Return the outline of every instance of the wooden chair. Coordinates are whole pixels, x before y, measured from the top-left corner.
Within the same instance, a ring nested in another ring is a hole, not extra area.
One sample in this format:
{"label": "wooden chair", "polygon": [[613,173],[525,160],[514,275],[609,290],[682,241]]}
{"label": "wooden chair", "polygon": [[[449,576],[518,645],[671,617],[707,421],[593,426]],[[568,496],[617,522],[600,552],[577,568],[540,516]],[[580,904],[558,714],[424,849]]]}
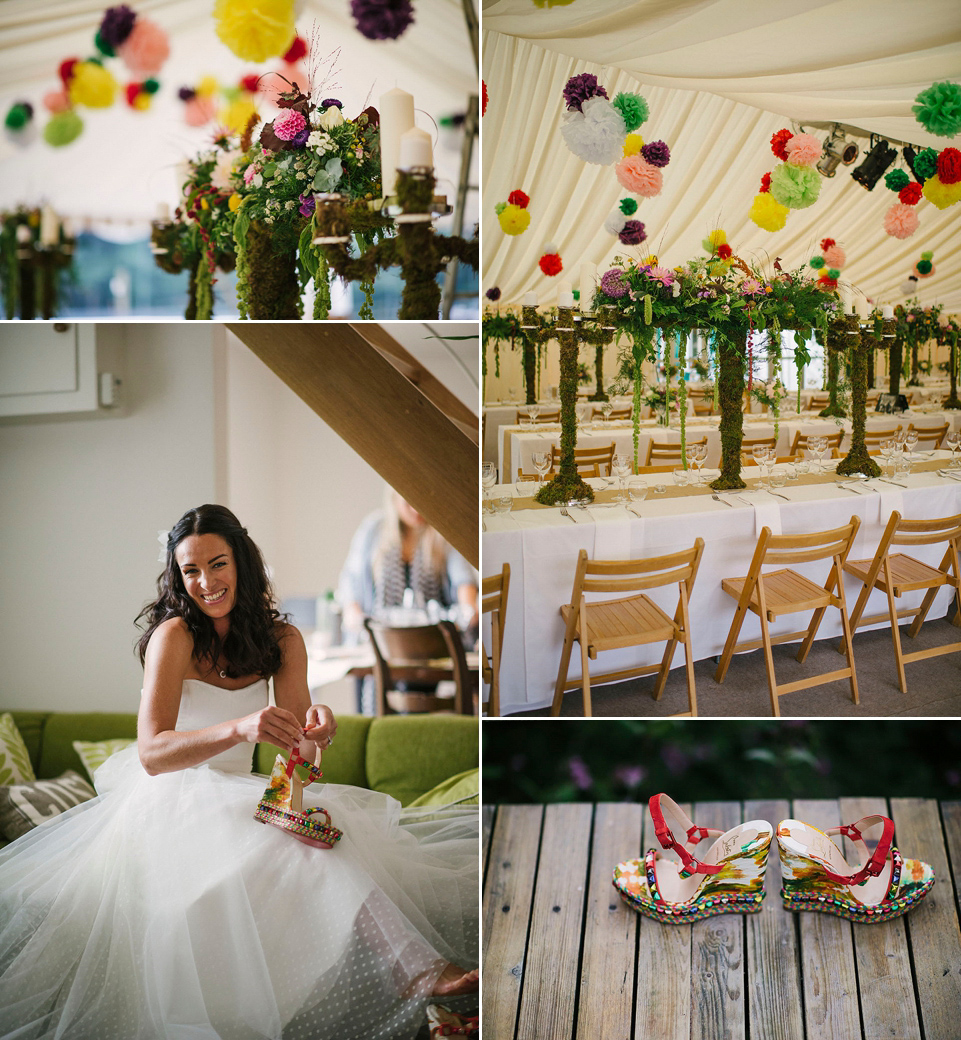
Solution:
{"label": "wooden chair", "polygon": [[[575,460],[578,474],[582,477],[610,476],[616,443],[612,441],[608,447],[593,447],[574,450]],[[551,454],[551,474],[555,474],[560,462],[561,451],[558,445],[552,443]]]}
{"label": "wooden chair", "polygon": [[645,474],[668,473],[672,473],[677,464],[664,464],[660,465],[639,465],[637,468],[637,475]]}
{"label": "wooden chair", "polygon": [[772,435],[766,437],[748,438],[746,437],[742,438],[741,448],[742,462],[749,459],[753,462],[753,456],[752,452],[754,447],[759,446],[770,448],[776,448],[776,438]]}
{"label": "wooden chair", "polygon": [[[722,589],[738,601],[736,611],[715,676],[717,682],[722,683],[734,652],[763,648],[773,715],[779,716],[778,698],[784,694],[844,678],[849,678],[853,703],[859,702],[849,623],[843,586],[842,569],[860,524],[858,516],[852,516],[850,523],[842,527],[803,535],[773,535],[770,528],[763,527],[747,577],[722,579]],[[803,680],[777,685],[771,646],[804,637],[796,659],[803,664],[812,646],[825,611],[829,605],[840,610],[848,667]],[[822,588],[789,567],[762,575],[762,566],[809,562],[829,558],[833,561],[827,580]],[[815,610],[809,628],[771,638],[767,625],[781,615],[811,610]],[[761,639],[738,644],[737,640],[748,609],[760,618]]]}
{"label": "wooden chair", "polygon": [[942,426],[934,427],[915,427],[913,423],[909,424],[908,431],[915,430],[918,436],[917,450],[934,450],[940,448],[949,428],[949,423],[946,421]]}
{"label": "wooden chair", "polygon": [[[683,459],[680,442],[657,442],[651,439],[648,443],[644,466],[661,463],[662,464],[672,463],[677,466],[682,463]],[[700,444],[707,444],[707,435],[699,440],[688,440],[687,445]]]}
{"label": "wooden chair", "polygon": [[[621,420],[630,419],[632,414],[632,405],[628,405],[623,407],[619,407],[612,408],[609,417],[610,420]],[[600,408],[595,405],[592,412],[592,420],[599,417],[603,418],[603,414]]]}
{"label": "wooden chair", "polygon": [[[775,464],[785,464],[797,462],[797,457],[789,455],[787,456],[776,457]],[[742,457],[742,465],[753,466],[757,464],[752,455]]]}
{"label": "wooden chair", "polygon": [[500,573],[482,580],[482,613],[492,613],[491,626],[492,632],[490,656],[489,660],[485,649],[481,646],[481,676],[484,683],[488,684],[489,688],[487,715],[491,717],[499,717],[499,674],[505,627],[510,577],[510,566],[505,562]]}
{"label": "wooden chair", "polygon": [[[798,455],[801,450],[808,450],[808,439],[814,437],[824,437],[830,449],[840,449],[841,440],[843,435],[843,430],[837,430],[836,432],[824,434],[807,434],[800,431],[795,433],[790,449],[789,454],[794,455]],[[833,455],[830,457],[838,457]]]}
{"label": "wooden chair", "polygon": [[[551,712],[554,717],[559,714],[563,692],[582,686],[585,717],[591,717],[589,660],[596,658],[598,652],[661,641],[668,642],[661,664],[616,671],[594,676],[594,683],[604,683],[657,672],[658,676],[652,697],[658,701],[663,693],[677,643],[684,643],[689,709],[683,716],[697,717],[697,708],[688,604],[705,544],[699,537],[690,550],[647,559],[616,561],[589,561],[586,550],[579,551],[571,601],[560,608],[566,630]],[[641,591],[665,586],[678,583],[679,601],[673,620]],[[568,681],[567,676],[574,641],[580,642],[582,678]],[[610,600],[587,602],[585,592],[641,593]]]}
{"label": "wooden chair", "polygon": [[709,395],[700,394],[695,396],[692,391],[691,399],[693,411],[695,416],[712,416],[714,413],[713,394]]}
{"label": "wooden chair", "polygon": [[[474,679],[467,665],[463,644],[459,633],[451,621],[441,621],[433,625],[406,627],[392,627],[365,617],[364,625],[368,632],[375,655],[374,673],[376,685],[378,715],[452,710],[458,714],[473,714]],[[457,688],[453,700],[425,692],[410,692],[395,689],[398,680],[433,685],[452,678]]]}
{"label": "wooden chair", "polygon": [[[904,664],[961,650],[961,642],[906,654],[902,652],[898,619],[908,617],[915,618],[906,632],[910,638],[916,637],[939,589],[946,585],[955,588],[956,614],[952,624],[961,627],[961,591],[958,553],[961,536],[961,515],[920,521],[903,520],[899,511],[893,510],[873,560],[849,561],[844,564],[844,570],[864,583],[849,621],[853,633],[860,626],[887,620],[890,624],[901,693],[907,692]],[[938,568],[934,568],[910,556],[900,553],[891,554],[890,546],[936,544],[941,542],[947,543],[946,551]],[[871,592],[875,588],[885,592],[888,600],[888,612],[867,617],[862,616]],[[895,600],[905,592],[928,590],[919,608],[896,609]]]}
{"label": "wooden chair", "polygon": [[828,406],[830,399],[830,395],[828,392],[812,394],[807,410],[815,410],[819,411]]}
{"label": "wooden chair", "polygon": [[[553,410],[540,410],[536,417],[535,422],[560,422],[560,408]],[[517,410],[515,425],[520,425],[524,419],[530,417],[529,410],[522,408]]]}
{"label": "wooden chair", "polygon": [[901,430],[901,425],[897,424],[891,427],[886,427],[866,428],[864,436],[866,446],[870,455],[880,453],[880,441],[892,438]]}

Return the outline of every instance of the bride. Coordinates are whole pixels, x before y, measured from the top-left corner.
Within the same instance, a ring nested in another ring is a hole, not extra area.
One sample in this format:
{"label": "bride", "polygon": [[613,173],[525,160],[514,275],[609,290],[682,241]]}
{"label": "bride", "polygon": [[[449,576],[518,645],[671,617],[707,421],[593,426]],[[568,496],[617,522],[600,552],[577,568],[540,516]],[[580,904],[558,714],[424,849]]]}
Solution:
{"label": "bride", "polygon": [[[330,851],[317,850],[253,819],[265,780],[250,775],[254,744],[265,741],[312,759],[315,747],[330,747],[338,726],[328,707],[309,704],[304,638],[277,613],[260,551],[229,509],[206,504],[185,514],[169,534],[157,600],[141,613],[146,629],[138,647],[145,670],[136,744],[109,759],[96,773],[98,796],[25,835],[0,852],[0,1023],[3,1037],[141,1040],[368,1040],[412,1037],[423,1022],[426,997],[476,991],[478,974],[459,965],[477,963],[477,810],[404,810],[388,795],[341,785],[313,785],[304,792],[305,809],[315,789],[344,838]],[[275,704],[268,705],[268,679],[272,678]]]}

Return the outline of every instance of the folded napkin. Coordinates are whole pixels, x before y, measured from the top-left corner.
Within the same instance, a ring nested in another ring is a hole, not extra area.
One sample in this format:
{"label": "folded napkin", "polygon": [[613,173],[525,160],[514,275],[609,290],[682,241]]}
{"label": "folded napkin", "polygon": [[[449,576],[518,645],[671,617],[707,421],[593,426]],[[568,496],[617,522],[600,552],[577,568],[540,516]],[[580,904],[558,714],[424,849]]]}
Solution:
{"label": "folded napkin", "polygon": [[751,503],[755,511],[755,518],[756,536],[759,538],[763,527],[769,527],[774,535],[780,535],[782,531],[781,524],[780,507],[776,502],[769,500],[752,499]]}

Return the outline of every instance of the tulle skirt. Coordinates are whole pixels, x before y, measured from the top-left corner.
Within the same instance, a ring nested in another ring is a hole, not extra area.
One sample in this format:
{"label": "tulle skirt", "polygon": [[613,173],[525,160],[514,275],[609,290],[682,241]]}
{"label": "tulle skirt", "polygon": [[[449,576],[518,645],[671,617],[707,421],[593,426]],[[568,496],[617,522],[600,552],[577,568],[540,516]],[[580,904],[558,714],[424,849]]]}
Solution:
{"label": "tulle skirt", "polygon": [[355,787],[316,784],[305,790],[304,805],[323,805],[344,835],[332,850],[316,849],[252,818],[266,781],[202,766],[152,777],[143,772],[133,747],[110,759],[97,773],[98,797],[35,829],[0,852],[0,1036],[22,1040],[61,1037],[71,1040],[392,1040],[413,1036],[423,1022],[425,1001],[447,961],[469,968],[477,965],[478,810],[404,810],[390,797]]}

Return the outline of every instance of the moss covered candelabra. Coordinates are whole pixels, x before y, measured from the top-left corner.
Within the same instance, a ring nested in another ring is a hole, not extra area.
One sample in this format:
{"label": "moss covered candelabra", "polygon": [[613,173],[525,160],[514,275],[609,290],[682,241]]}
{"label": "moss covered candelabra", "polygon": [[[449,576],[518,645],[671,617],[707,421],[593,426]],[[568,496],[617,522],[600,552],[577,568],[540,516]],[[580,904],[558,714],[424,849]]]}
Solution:
{"label": "moss covered candelabra", "polygon": [[950,318],[946,324],[941,326],[938,333],[939,343],[949,345],[949,365],[950,393],[943,405],[943,409],[957,410],[961,409],[961,401],[958,397],[957,388],[958,362],[958,344],[961,328],[956,320]]}
{"label": "moss covered candelabra", "polygon": [[[841,367],[845,357],[853,358],[860,340],[860,323],[856,314],[849,314],[840,316],[829,323],[825,337],[827,372],[827,387],[829,394],[829,404],[817,414],[823,418],[846,418],[847,414],[839,399],[839,391]],[[867,369],[865,357],[864,362],[864,381],[866,390]]]}

